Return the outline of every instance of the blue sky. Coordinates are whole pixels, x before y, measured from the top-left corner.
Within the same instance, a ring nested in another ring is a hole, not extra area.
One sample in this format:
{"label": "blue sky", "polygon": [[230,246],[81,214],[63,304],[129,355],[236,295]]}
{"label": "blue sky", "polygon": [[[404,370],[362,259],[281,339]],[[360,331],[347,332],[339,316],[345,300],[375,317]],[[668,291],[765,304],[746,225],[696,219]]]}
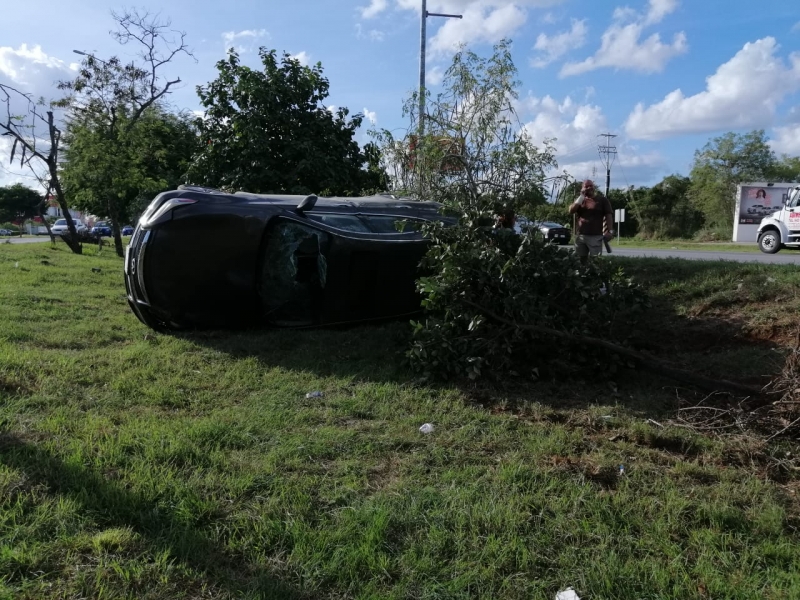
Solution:
{"label": "blue sky", "polygon": [[[519,116],[536,140],[556,137],[559,165],[581,179],[602,168],[596,151],[598,133],[615,132],[619,156],[612,170],[612,185],[653,184],[669,173],[688,174],[694,151],[719,133],[765,128],[777,152],[800,155],[800,3],[787,0],[642,0],[591,2],[584,0],[429,0],[428,11],[464,14],[461,20],[428,17],[428,70],[432,92],[459,43],[468,43],[477,53],[488,54],[493,43],[505,37],[513,40],[513,55],[521,80]],[[379,127],[400,131],[408,126],[401,113],[402,100],[418,82],[420,0],[297,0],[290,2],[232,0],[214,3],[183,0],[162,0],[159,11],[185,33],[198,61],[182,58],[171,68],[184,82],[170,99],[177,108],[198,109],[195,87],[214,78],[214,65],[231,45],[240,49],[244,63],[257,67],[257,48],[262,45],[299,56],[302,61],[321,61],[332,86],[328,104],[367,114]],[[57,97],[56,80],[72,77],[78,57],[72,49],[91,51],[100,57],[127,56],[128,48],[119,46],[108,33],[115,26],[109,12],[122,6],[101,0],[31,1],[4,3],[0,25],[0,80],[40,96]],[[7,165],[8,144],[0,143],[0,184],[16,181],[32,183]],[[367,142],[366,125],[359,134]]]}

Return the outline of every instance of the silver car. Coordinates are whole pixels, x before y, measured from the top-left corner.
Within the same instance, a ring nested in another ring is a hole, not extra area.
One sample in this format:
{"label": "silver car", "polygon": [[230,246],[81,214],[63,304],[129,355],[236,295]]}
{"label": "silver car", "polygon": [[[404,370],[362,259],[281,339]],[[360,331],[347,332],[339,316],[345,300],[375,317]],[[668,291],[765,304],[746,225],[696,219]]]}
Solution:
{"label": "silver car", "polygon": [[[51,228],[52,235],[64,235],[69,233],[69,231],[66,219],[62,218],[57,220]],[[73,219],[76,231],[79,234],[84,234],[88,232],[88,228],[79,220]]]}

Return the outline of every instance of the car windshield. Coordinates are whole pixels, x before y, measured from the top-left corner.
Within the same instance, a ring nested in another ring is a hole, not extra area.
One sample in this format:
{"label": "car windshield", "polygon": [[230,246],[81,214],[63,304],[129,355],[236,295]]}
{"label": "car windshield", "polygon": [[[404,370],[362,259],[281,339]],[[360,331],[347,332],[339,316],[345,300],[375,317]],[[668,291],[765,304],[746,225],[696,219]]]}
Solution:
{"label": "car windshield", "polygon": [[543,222],[540,224],[542,227],[553,228],[560,228],[564,226],[560,224],[553,222]]}
{"label": "car windshield", "polygon": [[56,226],[65,225],[66,225],[66,219],[58,219],[55,223]]}

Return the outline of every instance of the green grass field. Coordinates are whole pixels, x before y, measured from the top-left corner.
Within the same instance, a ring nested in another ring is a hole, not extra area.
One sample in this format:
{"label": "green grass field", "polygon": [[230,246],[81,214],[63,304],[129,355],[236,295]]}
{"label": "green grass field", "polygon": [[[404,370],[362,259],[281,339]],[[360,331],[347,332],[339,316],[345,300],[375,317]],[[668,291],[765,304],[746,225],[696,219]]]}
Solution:
{"label": "green grass field", "polygon": [[[63,244],[0,245],[0,598],[96,598],[549,599],[569,585],[584,599],[800,598],[800,511],[797,463],[769,459],[796,449],[786,440],[767,441],[743,431],[703,433],[678,425],[676,409],[703,397],[677,383],[622,370],[613,385],[588,381],[510,382],[501,387],[422,384],[402,367],[401,355],[410,328],[405,324],[327,331],[213,332],[159,335],[140,325],[126,305],[121,265],[112,248],[72,256]],[[756,384],[779,370],[798,315],[800,274],[794,267],[616,259],[652,290],[655,305],[643,326],[630,332],[631,342],[681,365]],[[417,431],[425,421],[436,425],[430,436]],[[325,397],[305,399],[315,389]]]}

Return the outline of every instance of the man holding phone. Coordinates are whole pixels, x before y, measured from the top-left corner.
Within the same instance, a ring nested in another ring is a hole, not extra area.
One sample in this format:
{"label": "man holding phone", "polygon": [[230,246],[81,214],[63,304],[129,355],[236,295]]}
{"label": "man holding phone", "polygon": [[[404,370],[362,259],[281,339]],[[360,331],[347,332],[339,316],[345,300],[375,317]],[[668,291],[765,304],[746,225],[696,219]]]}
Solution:
{"label": "man holding phone", "polygon": [[578,218],[575,240],[576,252],[582,264],[587,264],[589,256],[598,256],[602,250],[602,245],[613,237],[613,223],[614,217],[613,210],[607,198],[596,190],[593,181],[587,179],[583,183],[580,194],[569,209],[569,214],[576,214]]}

